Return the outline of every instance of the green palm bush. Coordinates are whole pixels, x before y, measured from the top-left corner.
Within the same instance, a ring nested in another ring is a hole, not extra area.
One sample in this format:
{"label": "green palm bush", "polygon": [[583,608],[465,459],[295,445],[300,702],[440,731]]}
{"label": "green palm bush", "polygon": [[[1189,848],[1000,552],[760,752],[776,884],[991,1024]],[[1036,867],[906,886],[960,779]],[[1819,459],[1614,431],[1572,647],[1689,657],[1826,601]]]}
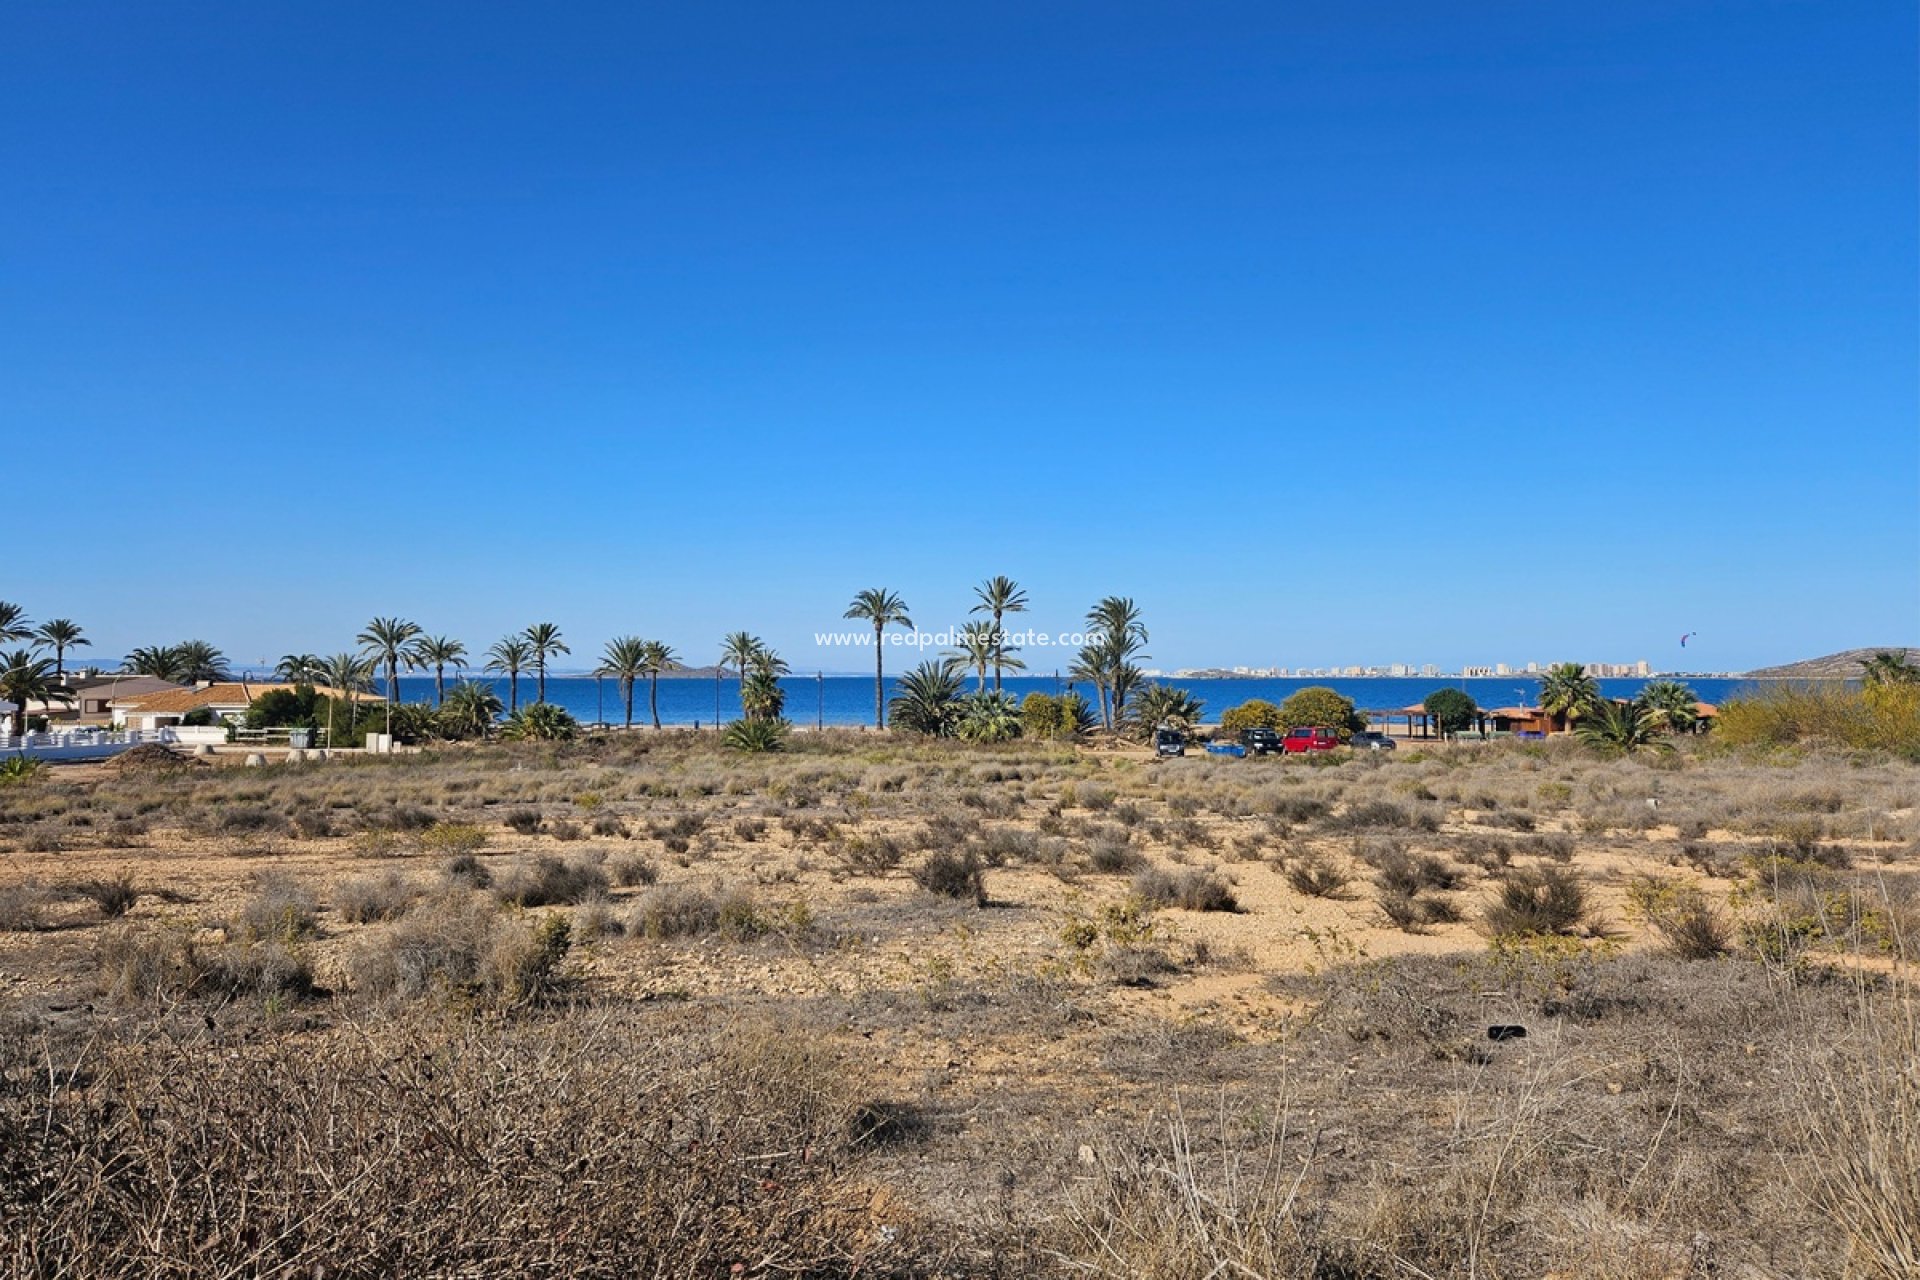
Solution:
{"label": "green palm bush", "polygon": [[53,702],[71,702],[74,696],[55,680],[52,661],[35,657],[32,652],[22,649],[0,657],[0,699],[14,704],[11,732],[17,737],[25,732],[28,701]]}
{"label": "green palm bush", "polygon": [[928,736],[945,736],[950,734],[960,713],[959,700],[963,677],[944,662],[925,661],[898,680],[895,695],[889,703],[889,713],[896,728]]}
{"label": "green palm bush", "polygon": [[1664,722],[1659,713],[1636,704],[1605,700],[1594,706],[1575,726],[1575,735],[1582,743],[1608,755],[1625,755],[1644,750],[1670,752],[1675,748],[1663,735]]}
{"label": "green palm bush", "polygon": [[491,686],[463,680],[449,692],[439,711],[438,718],[443,732],[451,739],[486,738],[493,730],[496,721],[503,709],[499,696]]}
{"label": "green palm bush", "polygon": [[788,727],[784,721],[773,719],[743,719],[730,722],[723,735],[723,744],[731,749],[747,753],[763,753],[781,750],[784,746]]}
{"label": "green palm bush", "polygon": [[512,741],[570,741],[578,735],[579,726],[574,717],[563,708],[541,701],[511,715],[502,730],[502,737]]}
{"label": "green palm bush", "polygon": [[1134,705],[1132,723],[1137,736],[1150,739],[1155,730],[1163,726],[1186,732],[1201,722],[1205,704],[1188,691],[1174,686],[1155,683],[1142,688]]}
{"label": "green palm bush", "polygon": [[1674,681],[1655,681],[1644,686],[1635,700],[1640,707],[1653,715],[1660,727],[1668,732],[1684,732],[1691,729],[1699,720],[1696,695],[1688,686]]}
{"label": "green palm bush", "polygon": [[1021,715],[1019,705],[1012,695],[1004,692],[981,691],[960,700],[960,713],[955,728],[955,734],[964,740],[978,742],[1005,742],[1016,738],[1021,733]]}
{"label": "green palm bush", "polygon": [[1568,662],[1551,665],[1541,677],[1540,706],[1562,729],[1593,711],[1601,701],[1598,685],[1580,664]]}

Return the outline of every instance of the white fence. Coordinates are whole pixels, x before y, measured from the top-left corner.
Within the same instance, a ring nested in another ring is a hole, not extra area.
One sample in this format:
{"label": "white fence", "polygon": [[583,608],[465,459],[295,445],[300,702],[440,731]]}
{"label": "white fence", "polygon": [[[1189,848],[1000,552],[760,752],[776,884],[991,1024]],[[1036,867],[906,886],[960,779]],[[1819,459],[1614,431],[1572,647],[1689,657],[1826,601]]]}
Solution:
{"label": "white fence", "polygon": [[221,744],[227,740],[224,728],[211,727],[206,729],[166,728],[154,730],[126,730],[82,729],[15,736],[0,733],[0,755],[22,754],[41,760],[82,760],[107,758],[140,744]]}

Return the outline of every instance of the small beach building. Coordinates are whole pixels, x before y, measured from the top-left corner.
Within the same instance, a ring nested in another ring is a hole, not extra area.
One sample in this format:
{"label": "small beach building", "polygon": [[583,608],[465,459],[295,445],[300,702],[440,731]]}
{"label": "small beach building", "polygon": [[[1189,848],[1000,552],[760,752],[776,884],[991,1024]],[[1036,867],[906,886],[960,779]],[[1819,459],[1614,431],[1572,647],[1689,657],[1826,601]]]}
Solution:
{"label": "small beach building", "polygon": [[[243,681],[205,683],[191,688],[173,687],[162,691],[129,697],[117,697],[110,700],[114,726],[140,730],[152,730],[180,724],[190,714],[204,709],[221,720],[243,718],[256,699],[271,691],[293,689],[295,685],[283,682],[256,683]],[[354,693],[354,700],[362,702],[380,702],[385,700],[370,693]]]}

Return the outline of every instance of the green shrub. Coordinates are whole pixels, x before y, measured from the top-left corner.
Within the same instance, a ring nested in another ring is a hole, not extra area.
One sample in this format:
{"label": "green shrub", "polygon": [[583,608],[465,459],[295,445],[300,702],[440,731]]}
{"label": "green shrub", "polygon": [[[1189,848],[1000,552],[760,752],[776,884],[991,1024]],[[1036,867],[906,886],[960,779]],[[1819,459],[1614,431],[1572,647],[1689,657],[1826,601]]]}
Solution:
{"label": "green shrub", "polygon": [[1271,727],[1284,728],[1325,726],[1334,729],[1343,741],[1365,726],[1365,720],[1358,715],[1353,701],[1324,686],[1314,686],[1295,691],[1279,707],[1279,724]]}
{"label": "green shrub", "polygon": [[1221,721],[1222,730],[1231,735],[1250,728],[1280,729],[1284,724],[1281,708],[1272,702],[1262,699],[1254,699],[1222,712]]}

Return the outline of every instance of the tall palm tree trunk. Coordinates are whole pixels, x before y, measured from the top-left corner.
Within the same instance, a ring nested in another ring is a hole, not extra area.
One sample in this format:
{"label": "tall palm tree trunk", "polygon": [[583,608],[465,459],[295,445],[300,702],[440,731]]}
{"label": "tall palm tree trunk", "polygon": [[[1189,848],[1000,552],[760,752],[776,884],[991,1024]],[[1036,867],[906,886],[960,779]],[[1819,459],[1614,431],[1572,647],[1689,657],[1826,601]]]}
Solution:
{"label": "tall palm tree trunk", "polygon": [[[1002,670],[1001,659],[1004,643],[1002,632],[1002,611],[996,608],[992,613],[993,627],[993,637],[992,650],[994,673],[994,692],[999,693],[1002,688]],[[982,688],[984,692],[984,667],[982,673]]]}
{"label": "tall palm tree trunk", "polygon": [[544,659],[537,664],[537,702],[545,704],[546,672],[546,665]]}
{"label": "tall palm tree trunk", "polygon": [[444,683],[444,663],[436,663],[435,671],[436,685],[436,708],[443,707],[445,694]]}
{"label": "tall palm tree trunk", "polygon": [[510,687],[510,700],[509,711],[510,715],[517,713],[517,695],[519,674],[517,670],[509,673]]}
{"label": "tall palm tree trunk", "polygon": [[633,718],[633,681],[630,676],[621,680],[624,702],[625,728],[631,730]]}
{"label": "tall palm tree trunk", "polygon": [[661,728],[657,699],[658,683],[658,671],[650,673],[649,701],[650,711],[653,727],[657,730]]}
{"label": "tall palm tree trunk", "polygon": [[875,630],[876,667],[875,702],[876,729],[884,729],[884,687],[882,637],[882,627],[876,623]]}

